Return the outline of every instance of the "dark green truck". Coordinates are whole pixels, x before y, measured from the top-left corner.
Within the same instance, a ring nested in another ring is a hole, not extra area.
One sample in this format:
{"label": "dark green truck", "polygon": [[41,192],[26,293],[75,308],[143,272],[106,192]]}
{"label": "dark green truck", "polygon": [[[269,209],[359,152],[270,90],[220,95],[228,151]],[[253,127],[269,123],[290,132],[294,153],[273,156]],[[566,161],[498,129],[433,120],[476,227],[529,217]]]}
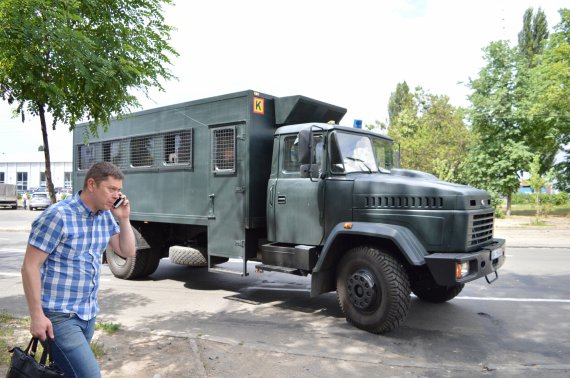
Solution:
{"label": "dark green truck", "polygon": [[207,266],[210,271],[226,272],[229,258],[243,262],[238,274],[247,275],[248,261],[256,261],[258,271],[274,271],[311,277],[311,296],[336,290],[340,305],[348,321],[360,328],[375,333],[387,332],[399,326],[406,318],[410,305],[410,291],[424,301],[445,302],[459,294],[466,282],[484,277],[490,283],[498,277],[497,271],[505,262],[505,240],[493,238],[494,214],[489,193],[471,187],[444,182],[426,173],[399,169],[393,140],[376,133],[337,125],[346,112],[343,108],[301,96],[276,97],[253,91],[244,91],[140,112],[112,122],[109,131],[85,142],[88,124],[79,125],[74,132],[74,184],[77,191],[89,166],[97,160],[111,161],[122,169],[126,176],[124,188],[132,203],[131,222],[136,230],[138,249],[136,257],[125,260],[107,248],[106,259],[114,276],[130,279],[152,274],[163,257],[169,257],[176,263]]}

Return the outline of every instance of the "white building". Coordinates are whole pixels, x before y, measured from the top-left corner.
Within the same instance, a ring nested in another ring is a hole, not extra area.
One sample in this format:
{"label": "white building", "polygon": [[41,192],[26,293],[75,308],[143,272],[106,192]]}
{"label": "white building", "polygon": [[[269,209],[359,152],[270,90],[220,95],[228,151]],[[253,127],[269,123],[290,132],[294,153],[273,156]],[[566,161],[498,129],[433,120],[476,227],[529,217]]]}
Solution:
{"label": "white building", "polygon": [[[45,174],[45,160],[43,151],[38,151],[33,153],[19,154],[0,154],[0,183],[16,184],[19,191],[28,191],[32,188],[47,186]],[[51,149],[50,153],[52,181],[55,188],[71,188],[72,184],[72,163],[69,151],[59,151],[56,149]]]}

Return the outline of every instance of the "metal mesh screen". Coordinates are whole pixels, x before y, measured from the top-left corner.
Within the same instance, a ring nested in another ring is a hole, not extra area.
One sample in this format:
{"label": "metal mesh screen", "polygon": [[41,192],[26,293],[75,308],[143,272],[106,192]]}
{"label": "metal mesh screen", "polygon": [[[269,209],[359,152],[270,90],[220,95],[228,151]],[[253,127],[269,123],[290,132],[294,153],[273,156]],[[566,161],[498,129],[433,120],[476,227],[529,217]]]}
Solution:
{"label": "metal mesh screen", "polygon": [[79,145],[77,153],[78,158],[77,165],[78,170],[88,170],[91,166],[96,161],[95,152],[95,145]]}
{"label": "metal mesh screen", "polygon": [[93,143],[89,145],[77,145],[78,152],[77,170],[88,170],[92,164],[99,160],[111,162],[122,169],[133,167],[151,167],[160,165],[167,166],[192,166],[193,162],[192,156],[193,136],[193,129],[161,133],[149,135]]}
{"label": "metal mesh screen", "polygon": [[125,140],[116,140],[102,143],[103,153],[103,160],[114,164],[118,167],[122,169],[127,168],[128,158],[127,154],[128,142]]}
{"label": "metal mesh screen", "polygon": [[212,149],[211,147],[212,155],[211,159],[212,161],[212,172],[223,174],[226,173],[234,173],[236,170],[235,137],[235,129],[234,125],[229,127],[220,128],[212,130]]}
{"label": "metal mesh screen", "polygon": [[186,130],[182,131],[172,132],[163,135],[163,163],[171,165],[188,165],[192,166],[192,130]]}

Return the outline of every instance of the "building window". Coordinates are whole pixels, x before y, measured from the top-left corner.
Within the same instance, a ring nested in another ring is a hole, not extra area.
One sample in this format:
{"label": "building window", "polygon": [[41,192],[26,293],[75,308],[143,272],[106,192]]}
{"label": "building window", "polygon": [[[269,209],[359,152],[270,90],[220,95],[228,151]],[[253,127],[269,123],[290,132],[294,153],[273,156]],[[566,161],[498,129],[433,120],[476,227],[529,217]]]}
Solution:
{"label": "building window", "polygon": [[103,161],[110,162],[120,168],[125,168],[126,164],[125,161],[125,157],[123,152],[126,148],[125,141],[115,140],[117,141],[103,142]]}
{"label": "building window", "polygon": [[47,182],[45,172],[40,172],[40,186],[44,187],[47,186]]}
{"label": "building window", "polygon": [[90,168],[95,162],[95,145],[78,145],[78,154],[79,158],[78,163],[78,170],[86,170]]}
{"label": "building window", "polygon": [[150,137],[139,137],[135,138],[132,138],[130,142],[130,159],[132,167],[149,167],[153,165],[154,161],[154,140]]}
{"label": "building window", "polygon": [[28,172],[17,172],[17,190],[20,191],[27,191],[28,189]]}
{"label": "building window", "polygon": [[64,188],[69,189],[73,188],[72,187],[72,172],[64,172]]}
{"label": "building window", "polygon": [[0,183],[5,183],[5,172],[0,172]]}
{"label": "building window", "polygon": [[235,126],[231,126],[229,127],[225,127],[212,130],[212,144],[211,148],[212,154],[212,172],[220,174],[228,174],[235,173],[236,169],[235,130]]}
{"label": "building window", "polygon": [[166,133],[163,138],[164,154],[163,162],[168,165],[187,165],[192,166],[192,129],[188,130]]}

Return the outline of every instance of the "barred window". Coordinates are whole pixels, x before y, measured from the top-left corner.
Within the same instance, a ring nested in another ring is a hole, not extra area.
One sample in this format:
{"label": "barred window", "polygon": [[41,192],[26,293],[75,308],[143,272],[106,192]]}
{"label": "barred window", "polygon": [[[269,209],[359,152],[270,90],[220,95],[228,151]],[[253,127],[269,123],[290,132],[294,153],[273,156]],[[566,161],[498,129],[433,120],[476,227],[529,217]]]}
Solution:
{"label": "barred window", "polygon": [[212,172],[220,174],[225,174],[234,173],[236,170],[235,131],[235,126],[231,126],[229,127],[225,127],[212,130],[212,144],[211,148],[212,154],[211,158],[212,162]]}
{"label": "barred window", "polygon": [[77,169],[82,170],[86,170],[90,168],[95,162],[95,145],[78,145],[78,156],[79,156]]}
{"label": "barred window", "polygon": [[164,149],[164,155],[163,162],[168,165],[188,165],[192,166],[192,129],[188,130],[165,133],[163,137]]}
{"label": "barred window", "polygon": [[125,159],[126,161],[125,151],[127,148],[127,141],[115,140],[116,141],[103,142],[103,161],[110,162],[120,168],[125,168],[126,164]]}
{"label": "barred window", "polygon": [[153,165],[154,161],[154,141],[151,137],[147,136],[145,137],[140,137],[132,138],[130,142],[130,161],[132,167],[149,167]]}

